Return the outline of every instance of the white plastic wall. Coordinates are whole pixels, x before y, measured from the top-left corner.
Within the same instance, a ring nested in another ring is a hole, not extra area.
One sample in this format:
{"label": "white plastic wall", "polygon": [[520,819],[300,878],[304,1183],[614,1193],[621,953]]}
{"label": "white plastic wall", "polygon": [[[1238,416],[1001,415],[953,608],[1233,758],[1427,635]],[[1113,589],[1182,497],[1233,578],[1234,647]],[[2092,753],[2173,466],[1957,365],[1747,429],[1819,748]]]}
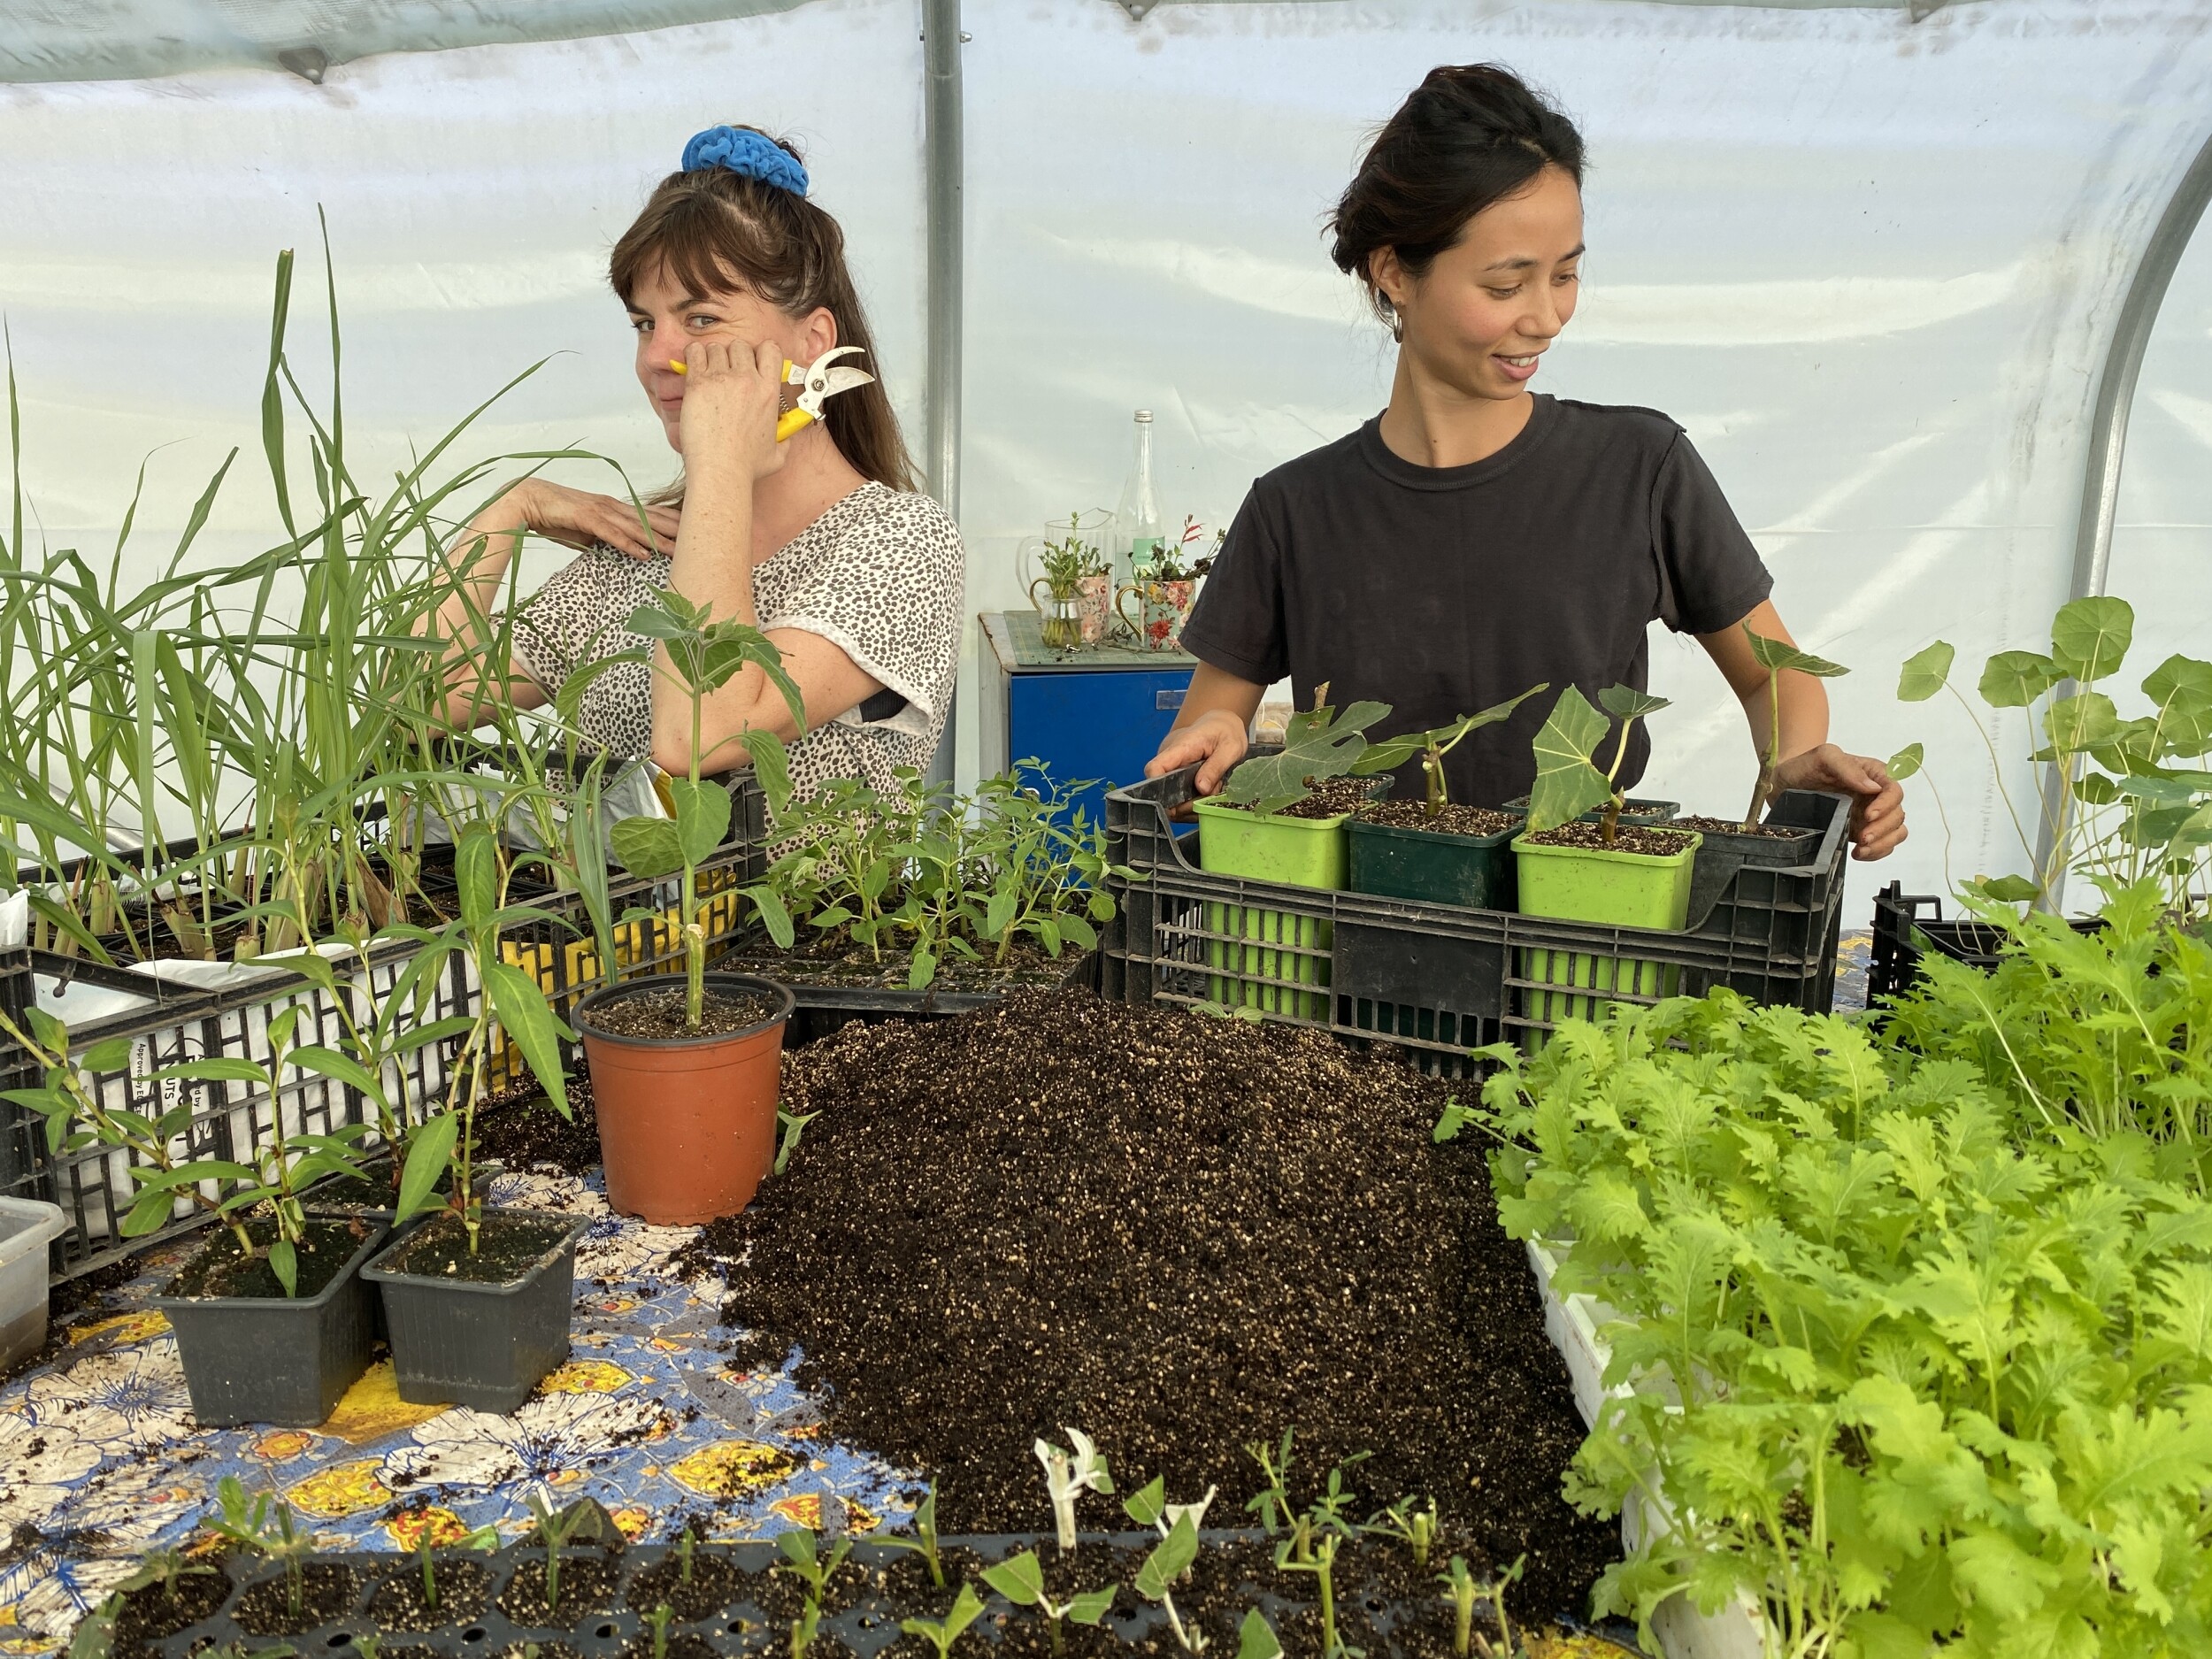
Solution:
{"label": "white plastic wall", "polygon": [[[2212,119],[2212,13],[2197,0],[1982,0],[1912,22],[1905,9],[1390,0],[1162,4],[1139,22],[1110,0],[966,0],[967,335],[964,506],[973,611],[1019,603],[1012,552],[1053,513],[1114,503],[1134,406],[1157,411],[1164,507],[1218,522],[1256,473],[1348,429],[1382,403],[1389,344],[1325,259],[1318,226],[1371,130],[1432,64],[1495,58],[1548,86],[1583,123],[1593,150],[1586,297],[1539,384],[1563,395],[1666,409],[1694,434],[1777,573],[1780,608],[1802,641],[1855,670],[1834,687],[1839,741],[1877,756],[1924,738],[1951,815],[1950,874],[2016,865],[1980,749],[1953,712],[1893,701],[1896,663],[1938,634],[1957,642],[1970,677],[1988,651],[2036,642],[2068,580],[2089,407],[2113,317],[2142,240]],[[137,537],[150,562],[225,449],[247,447],[205,548],[216,560],[265,544],[275,518],[256,459],[268,268],[279,245],[303,250],[294,356],[315,362],[314,206],[328,207],[345,313],[353,442],[394,463],[533,358],[560,353],[486,426],[476,449],[587,444],[656,482],[672,464],[629,380],[627,335],[599,276],[606,247],[690,130],[726,115],[794,130],[809,142],[820,198],[844,219],[882,339],[885,375],[918,440],[923,306],[919,10],[915,0],[819,0],[786,13],[608,38],[369,58],[332,69],[324,85],[241,69],[135,82],[0,86],[0,285],[25,400],[25,473],[50,541],[107,548],[141,456],[160,444]],[[2212,249],[2186,262],[2143,374],[2113,582],[2147,613],[2140,657],[2206,644],[2204,442],[2212,442]],[[1710,811],[1738,807],[1753,775],[1740,718],[1694,645],[1662,641],[1654,680],[1678,705],[1658,719],[1652,784]],[[1946,840],[1917,785],[1913,843],[1862,879],[1939,890]],[[975,767],[973,641],[958,751],[964,776]]]}

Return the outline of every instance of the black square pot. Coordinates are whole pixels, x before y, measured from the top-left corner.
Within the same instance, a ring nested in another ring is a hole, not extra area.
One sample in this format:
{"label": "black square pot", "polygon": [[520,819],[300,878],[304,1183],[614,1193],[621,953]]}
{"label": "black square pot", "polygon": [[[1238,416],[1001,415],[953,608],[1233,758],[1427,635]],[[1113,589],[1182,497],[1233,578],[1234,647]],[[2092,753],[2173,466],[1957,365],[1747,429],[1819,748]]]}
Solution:
{"label": "black square pot", "polygon": [[374,1224],[345,1264],[315,1295],[297,1298],[155,1296],[150,1303],[165,1316],[176,1337],[196,1420],[206,1428],[258,1423],[288,1427],[314,1427],[326,1420],[342,1395],[367,1368],[373,1340],[373,1294],[361,1278],[363,1264],[388,1236],[385,1227]]}
{"label": "black square pot", "polygon": [[565,1233],[519,1279],[501,1286],[397,1272],[389,1263],[412,1236],[396,1240],[362,1271],[381,1294],[398,1393],[409,1404],[453,1403],[506,1415],[522,1404],[539,1380],[565,1360],[570,1349],[574,1247],[590,1224],[589,1218],[537,1210],[493,1210],[484,1212],[488,1225],[504,1217],[565,1223]]}

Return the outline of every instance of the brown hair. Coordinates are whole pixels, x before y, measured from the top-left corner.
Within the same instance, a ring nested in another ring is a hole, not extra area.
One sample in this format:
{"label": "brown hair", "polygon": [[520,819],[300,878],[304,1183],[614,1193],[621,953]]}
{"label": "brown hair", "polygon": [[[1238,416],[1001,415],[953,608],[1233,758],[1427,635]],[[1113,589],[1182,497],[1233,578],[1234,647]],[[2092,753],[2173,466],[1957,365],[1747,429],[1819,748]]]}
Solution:
{"label": "brown hair", "polygon": [[[670,174],[657,186],[641,214],[613,247],[609,267],[610,282],[626,304],[654,268],[662,265],[686,292],[701,296],[741,287],[794,317],[826,308],[836,320],[839,344],[859,347],[875,381],[832,398],[824,407],[824,424],[840,452],[862,475],[895,489],[913,491],[918,483],[878,366],[871,331],[845,259],[842,229],[829,213],[793,191],[717,166]],[[773,140],[795,159],[803,160],[790,142]]]}
{"label": "brown hair", "polygon": [[1375,284],[1371,260],[1382,248],[1392,248],[1409,276],[1421,278],[1439,254],[1454,245],[1475,214],[1528,187],[1546,166],[1557,166],[1581,185],[1585,164],[1583,139],[1571,119],[1509,70],[1494,64],[1434,67],[1379,131],[1329,219],[1333,263],[1364,284],[1376,312],[1395,335],[1400,326],[1390,301]]}

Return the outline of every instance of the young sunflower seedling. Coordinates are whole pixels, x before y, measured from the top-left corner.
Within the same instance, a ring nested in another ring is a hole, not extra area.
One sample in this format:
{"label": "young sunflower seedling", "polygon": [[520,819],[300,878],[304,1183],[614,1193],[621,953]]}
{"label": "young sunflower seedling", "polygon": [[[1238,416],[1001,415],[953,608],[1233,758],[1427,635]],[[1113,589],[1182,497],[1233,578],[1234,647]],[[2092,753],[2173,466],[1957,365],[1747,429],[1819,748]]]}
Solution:
{"label": "young sunflower seedling", "polygon": [[821,1612],[820,1602],[810,1598],[803,1606],[801,1615],[793,1620],[790,1628],[790,1659],[804,1659],[818,1632]]}
{"label": "young sunflower seedling", "polygon": [[681,1532],[677,1548],[680,1583],[687,1586],[692,1582],[694,1555],[698,1534],[691,1525],[687,1524]]}
{"label": "young sunflower seedling", "polygon": [[895,1550],[910,1551],[922,1555],[928,1567],[933,1586],[942,1588],[945,1581],[939,1549],[939,1535],[936,1520],[936,1491],[933,1481],[914,1515],[915,1539],[886,1535],[876,1541]]}
{"label": "young sunflower seedling", "polygon": [[1055,1515],[1058,1546],[1064,1552],[1074,1549],[1076,1543],[1075,1502],[1085,1489],[1110,1495],[1114,1489],[1106,1461],[1087,1434],[1071,1427],[1065,1431],[1074,1449],[1071,1453],[1041,1438],[1034,1442],[1033,1453],[1043,1465]]}
{"label": "young sunflower seedling", "polygon": [[303,1564],[317,1547],[313,1532],[298,1530],[291,1507],[267,1491],[258,1492],[250,1500],[236,1477],[224,1476],[217,1487],[219,1514],[207,1523],[211,1530],[241,1548],[282,1563],[286,1574],[288,1611],[296,1617],[301,1613],[303,1595]]}
{"label": "young sunflower seedling", "polygon": [[826,1596],[828,1582],[848,1557],[852,1548],[850,1539],[840,1537],[832,1542],[826,1555],[818,1548],[817,1536],[812,1531],[793,1530],[779,1534],[777,1543],[786,1561],[776,1569],[801,1579],[807,1586],[810,1598],[818,1602]]}
{"label": "young sunflower seedling", "polygon": [[970,1583],[964,1581],[952,1608],[941,1620],[933,1622],[917,1618],[902,1619],[901,1629],[907,1633],[924,1638],[931,1643],[940,1659],[948,1659],[954,1641],[980,1616],[985,1607]]}
{"label": "young sunflower seedling", "polygon": [[784,1173],[790,1159],[799,1146],[805,1126],[819,1115],[819,1111],[803,1113],[789,1113],[778,1107],[777,1116],[780,1132],[778,1148],[773,1162],[772,1173],[778,1176]]}
{"label": "young sunflower seedling", "polygon": [[645,1615],[644,1623],[652,1630],[652,1659],[667,1659],[667,1628],[673,1616],[673,1609],[667,1601],[661,1601],[650,1614]]}
{"label": "young sunflower seedling", "polygon": [[[434,1610],[440,1605],[434,1567],[434,1529],[426,1520],[419,1535],[416,1552],[419,1557],[425,1607]],[[488,1525],[474,1530],[460,1541],[464,1548],[488,1551],[496,1549],[501,1542],[497,1527]]]}
{"label": "young sunflower seedling", "polygon": [[115,1586],[117,1593],[127,1593],[158,1584],[164,1587],[167,1599],[173,1605],[178,1600],[180,1582],[183,1577],[212,1575],[215,1570],[211,1565],[191,1561],[180,1548],[168,1548],[150,1551],[133,1571]]}
{"label": "young sunflower seedling", "polygon": [[1425,1571],[1438,1532],[1439,1515],[1433,1498],[1419,1501],[1403,1498],[1370,1518],[1365,1530],[1398,1540],[1409,1547],[1416,1571]]}
{"label": "young sunflower seedling", "polygon": [[1046,1618],[1051,1651],[1056,1656],[1064,1653],[1063,1620],[1087,1626],[1098,1625],[1111,1606],[1118,1586],[1110,1584],[1099,1590],[1079,1593],[1065,1602],[1054,1602],[1046,1592],[1041,1564],[1033,1550],[1025,1550],[983,1571],[984,1582],[1014,1605],[1036,1608]]}
{"label": "young sunflower seedling", "polygon": [[611,1517],[596,1501],[584,1497],[557,1513],[535,1490],[528,1494],[526,1501],[537,1532],[546,1551],[545,1598],[548,1612],[557,1613],[559,1573],[564,1547],[575,1539],[595,1539],[603,1542],[614,1542],[620,1535]]}

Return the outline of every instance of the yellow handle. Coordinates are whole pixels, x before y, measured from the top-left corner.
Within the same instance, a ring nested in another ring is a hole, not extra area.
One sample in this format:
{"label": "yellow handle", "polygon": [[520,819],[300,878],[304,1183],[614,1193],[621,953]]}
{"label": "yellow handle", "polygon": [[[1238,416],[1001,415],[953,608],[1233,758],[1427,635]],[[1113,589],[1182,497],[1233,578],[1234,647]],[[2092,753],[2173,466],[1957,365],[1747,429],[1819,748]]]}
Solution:
{"label": "yellow handle", "polygon": [[[814,417],[803,409],[794,409],[780,414],[776,429],[776,442],[786,442],[813,421]],[[687,365],[680,360],[670,359],[667,365],[672,371],[680,375],[687,374]],[[787,384],[793,364],[787,359],[783,362],[783,374]]]}

